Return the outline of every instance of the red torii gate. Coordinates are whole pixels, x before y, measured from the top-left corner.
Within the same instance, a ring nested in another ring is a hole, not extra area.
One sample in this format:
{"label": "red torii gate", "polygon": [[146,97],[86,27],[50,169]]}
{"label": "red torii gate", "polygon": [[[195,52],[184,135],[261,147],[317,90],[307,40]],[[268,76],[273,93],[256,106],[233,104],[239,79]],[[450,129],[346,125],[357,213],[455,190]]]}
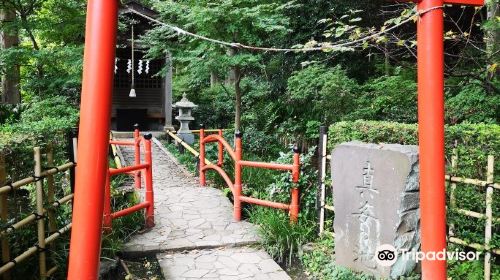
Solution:
{"label": "red torii gate", "polygon": [[[74,280],[85,279],[97,279],[99,266],[103,211],[104,188],[109,140],[109,128],[117,26],[118,0],[89,0],[87,10],[86,36],[79,136],[78,162],[74,203],[73,220],[69,261],[68,279]],[[446,248],[446,232],[444,134],[444,33],[443,4],[450,4],[480,6],[484,4],[484,0],[406,0],[416,3],[420,14],[418,22],[418,102],[420,161],[420,183],[422,252],[437,252]],[[446,280],[446,261],[424,261],[422,267],[423,279]]]}

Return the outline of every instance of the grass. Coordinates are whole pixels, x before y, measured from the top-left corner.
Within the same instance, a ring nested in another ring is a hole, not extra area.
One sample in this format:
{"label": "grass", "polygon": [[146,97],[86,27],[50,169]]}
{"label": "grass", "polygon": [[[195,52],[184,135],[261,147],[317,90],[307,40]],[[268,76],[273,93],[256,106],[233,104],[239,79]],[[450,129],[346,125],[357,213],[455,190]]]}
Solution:
{"label": "grass", "polygon": [[290,266],[294,257],[300,253],[304,244],[314,239],[316,232],[315,224],[301,216],[298,223],[290,223],[288,214],[284,211],[260,207],[252,207],[250,213],[250,222],[259,225],[259,232],[262,238],[262,245],[273,258],[279,262]]}

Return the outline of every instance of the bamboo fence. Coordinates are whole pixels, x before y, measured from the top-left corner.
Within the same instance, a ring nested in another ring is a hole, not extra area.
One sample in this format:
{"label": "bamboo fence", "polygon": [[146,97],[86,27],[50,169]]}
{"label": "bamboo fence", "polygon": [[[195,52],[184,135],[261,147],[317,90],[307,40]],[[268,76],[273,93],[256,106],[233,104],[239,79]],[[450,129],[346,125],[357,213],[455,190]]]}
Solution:
{"label": "bamboo fence", "polygon": [[[57,200],[55,199],[56,189],[54,175],[75,169],[76,163],[70,162],[56,167],[52,167],[54,162],[54,152],[53,147],[49,145],[46,155],[46,163],[49,167],[43,171],[42,164],[42,153],[39,147],[35,147],[33,151],[35,166],[33,175],[15,182],[6,182],[7,175],[4,155],[0,154],[0,187],[0,206],[0,220],[5,226],[0,229],[0,237],[2,253],[2,263],[0,267],[0,275],[5,280],[12,280],[11,271],[15,266],[36,254],[38,255],[39,267],[39,278],[43,280],[48,278],[55,273],[58,268],[56,265],[48,269],[47,251],[50,245],[59,237],[71,229],[71,222],[59,229],[57,225],[55,210],[62,205],[72,201],[73,194],[67,195]],[[13,193],[20,188],[34,183],[36,193],[35,197],[36,209],[32,214],[23,219],[16,222],[9,222],[8,195]],[[11,256],[11,249],[9,243],[9,236],[18,230],[31,224],[36,224],[37,230],[37,243],[17,256]]]}

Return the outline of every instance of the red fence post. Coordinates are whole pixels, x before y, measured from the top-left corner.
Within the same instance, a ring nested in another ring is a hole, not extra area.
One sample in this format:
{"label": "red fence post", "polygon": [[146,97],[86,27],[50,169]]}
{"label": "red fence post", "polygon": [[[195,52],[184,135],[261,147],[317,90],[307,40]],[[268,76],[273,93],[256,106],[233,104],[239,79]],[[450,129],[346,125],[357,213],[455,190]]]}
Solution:
{"label": "red fence post", "polygon": [[101,243],[104,197],[104,187],[108,165],[108,157],[112,91],[116,43],[118,7],[119,1],[99,0],[88,0],[87,12],[81,106],[78,149],[78,164],[76,176],[69,262],[68,279],[72,280],[87,279],[98,279]]}
{"label": "red fence post", "polygon": [[241,199],[240,197],[242,193],[242,167],[241,163],[242,157],[242,134],[240,131],[236,131],[235,136],[235,153],[236,157],[235,164],[235,180],[233,197],[234,203],[234,218],[237,222],[241,220]]}
{"label": "red fence post", "polygon": [[204,130],[204,126],[202,123],[200,126],[200,131],[199,135],[200,139],[200,153],[199,157],[200,157],[199,167],[200,185],[202,186],[206,186],[206,171],[204,170],[203,169],[205,165],[205,145],[204,141],[205,135]]}
{"label": "red fence post", "polygon": [[149,134],[144,136],[145,142],[144,140],[145,148],[145,160],[148,165],[145,174],[145,182],[146,186],[145,199],[150,205],[146,208],[146,227],[150,228],[155,225],[154,220],[154,202],[153,181],[153,177],[152,170],[153,166],[152,155],[152,146],[151,141],[153,135]]}
{"label": "red fence post", "polygon": [[[141,160],[140,141],[140,136],[139,125],[135,123],[134,127],[134,131],[135,155],[135,165],[137,165],[141,164]],[[134,176],[135,186],[135,187],[140,189],[142,184],[141,171],[136,171]]]}
{"label": "red fence post", "polygon": [[[220,168],[223,164],[224,156],[224,147],[222,143],[222,142],[219,141],[218,146],[218,160],[217,164]],[[223,133],[222,129],[219,129],[218,131],[218,135],[221,137],[223,137]]]}
{"label": "red fence post", "polygon": [[291,195],[290,216],[290,221],[294,223],[298,222],[299,208],[299,198],[300,194],[298,186],[299,179],[300,173],[300,156],[298,147],[294,147],[293,149],[294,153],[293,160],[293,166],[292,177],[293,187],[291,191]]}
{"label": "red fence post", "polygon": [[104,214],[103,227],[105,232],[110,232],[112,229],[112,222],[111,211],[112,213],[111,204],[111,186],[110,182],[111,180],[109,170],[105,173],[107,173],[106,180],[106,182],[104,186],[105,190],[104,195]]}

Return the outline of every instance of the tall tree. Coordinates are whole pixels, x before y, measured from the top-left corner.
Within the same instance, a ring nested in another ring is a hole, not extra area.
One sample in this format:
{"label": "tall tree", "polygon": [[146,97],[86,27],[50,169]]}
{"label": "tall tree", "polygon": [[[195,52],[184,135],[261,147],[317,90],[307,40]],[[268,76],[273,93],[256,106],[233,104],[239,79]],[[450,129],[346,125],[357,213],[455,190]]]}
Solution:
{"label": "tall tree", "polygon": [[[14,104],[20,103],[21,99],[19,87],[20,77],[20,68],[18,64],[12,64],[10,65],[0,65],[2,68],[2,74],[0,78],[0,84],[1,102],[5,103]],[[16,21],[16,14],[14,8],[8,5],[0,6],[0,50],[3,50],[18,47],[19,43],[19,35],[17,29],[13,27],[12,23]]]}
{"label": "tall tree", "polygon": [[[287,35],[288,18],[283,14],[291,4],[286,1],[238,0],[199,1],[186,0],[182,1],[155,1],[155,8],[162,13],[162,19],[194,33],[226,42],[236,42],[248,45],[255,45],[259,46],[269,44],[275,39]],[[196,40],[179,32],[160,26],[148,34],[144,39],[149,42],[152,52],[161,57],[166,47],[174,49],[183,67],[191,72],[202,73],[208,82],[209,76],[212,81],[226,80],[233,88],[235,107],[235,129],[241,129],[241,107],[243,92],[240,83],[245,74],[263,68],[262,54],[241,50],[236,46],[232,47],[224,46],[201,40]],[[177,47],[173,47],[172,41],[178,41]],[[169,41],[168,45],[164,40],[158,40],[159,37]]]}
{"label": "tall tree", "polygon": [[23,83],[17,87],[24,99],[28,100],[35,96],[62,94],[74,95],[78,93],[81,76],[81,66],[84,34],[85,12],[86,0],[69,0],[65,1],[53,0],[0,0],[0,8],[10,12],[5,15],[9,16],[9,23],[0,25],[0,31],[7,32],[12,35],[12,41],[15,35],[19,34],[18,44],[13,44],[8,48],[0,49],[0,59],[4,73],[19,73],[10,69],[21,67],[21,79]]}

